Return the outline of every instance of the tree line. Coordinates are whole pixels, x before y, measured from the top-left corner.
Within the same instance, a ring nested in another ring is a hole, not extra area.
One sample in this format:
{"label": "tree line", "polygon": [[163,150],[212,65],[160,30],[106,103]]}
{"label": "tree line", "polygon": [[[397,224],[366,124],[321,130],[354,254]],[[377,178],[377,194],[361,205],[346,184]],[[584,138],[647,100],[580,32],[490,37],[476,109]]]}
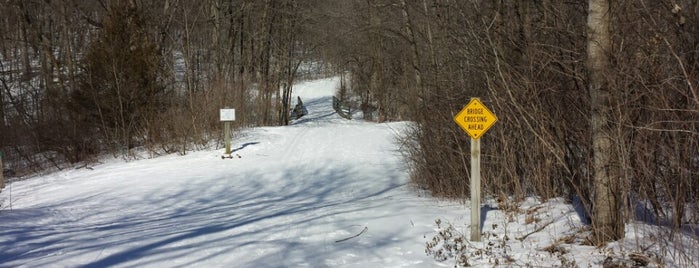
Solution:
{"label": "tree line", "polygon": [[677,229],[699,219],[686,211],[697,211],[699,184],[699,4],[696,0],[622,1],[596,0],[580,1],[340,0],[334,1],[254,0],[93,0],[11,0],[0,7],[0,80],[2,148],[13,161],[40,167],[43,162],[80,162],[104,152],[128,157],[132,148],[146,148],[153,153],[183,152],[204,147],[220,133],[217,110],[225,106],[235,107],[238,113],[237,126],[286,125],[295,81],[304,77],[304,66],[321,66],[312,72],[334,73],[342,78],[337,98],[354,104],[371,121],[411,120],[415,123],[401,141],[411,168],[412,182],[438,196],[457,199],[468,195],[468,139],[452,118],[472,97],[479,97],[500,119],[483,138],[483,185],[489,195],[507,195],[518,199],[533,195],[545,198],[563,196],[582,201],[595,231],[596,243],[622,237],[624,221],[645,215],[658,223],[668,222]]}
{"label": "tree line", "polygon": [[302,62],[319,62],[313,48],[317,45],[307,29],[318,22],[306,12],[313,1],[270,0],[258,1],[106,0],[83,1],[73,0],[9,0],[0,7],[0,95],[2,102],[0,109],[0,143],[10,167],[22,171],[37,171],[52,165],[60,168],[63,163],[75,163],[93,159],[104,152],[127,158],[135,157],[133,148],[145,148],[152,154],[180,152],[206,147],[212,139],[218,139],[221,127],[218,118],[218,109],[226,107],[236,108],[238,112],[236,126],[269,125],[283,125],[289,122],[288,113],[294,81],[309,72],[299,69]]}
{"label": "tree line", "polygon": [[437,196],[457,198],[469,195],[469,139],[453,121],[453,116],[473,97],[479,97],[499,116],[499,122],[482,138],[484,186],[491,197],[503,194],[519,199],[533,195],[545,198],[563,196],[582,201],[594,229],[593,242],[599,243],[624,237],[624,222],[635,218],[670,224],[677,231],[685,224],[697,222],[697,214],[687,215],[686,211],[697,211],[699,187],[699,49],[699,2],[691,0],[669,1],[546,1],[357,0],[344,1],[329,8],[336,33],[328,59],[347,73],[347,91],[359,97],[364,109],[374,108],[378,121],[411,119],[416,124],[402,142],[408,152],[413,182]]}

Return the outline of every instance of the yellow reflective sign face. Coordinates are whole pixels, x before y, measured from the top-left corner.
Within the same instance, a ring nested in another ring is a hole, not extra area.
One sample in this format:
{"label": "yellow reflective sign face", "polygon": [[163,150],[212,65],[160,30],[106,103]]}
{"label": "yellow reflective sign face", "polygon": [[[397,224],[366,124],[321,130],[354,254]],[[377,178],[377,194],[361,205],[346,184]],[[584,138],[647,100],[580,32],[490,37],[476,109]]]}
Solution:
{"label": "yellow reflective sign face", "polygon": [[474,139],[478,139],[499,119],[477,98],[472,98],[470,102],[454,117],[455,122]]}

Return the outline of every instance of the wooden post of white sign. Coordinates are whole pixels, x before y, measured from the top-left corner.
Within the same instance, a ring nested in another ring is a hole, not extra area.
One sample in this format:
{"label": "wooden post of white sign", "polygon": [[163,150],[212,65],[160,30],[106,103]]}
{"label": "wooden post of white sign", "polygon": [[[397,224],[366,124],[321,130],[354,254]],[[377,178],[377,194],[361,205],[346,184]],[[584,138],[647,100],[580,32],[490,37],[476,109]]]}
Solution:
{"label": "wooden post of white sign", "polygon": [[225,147],[226,149],[225,154],[230,155],[231,153],[231,134],[230,125],[231,121],[224,121],[224,131]]}
{"label": "wooden post of white sign", "polygon": [[480,220],[481,222],[480,203],[481,196],[480,175],[480,139],[475,139],[471,138],[471,179],[470,183],[471,201],[471,223],[470,227],[471,231],[471,241],[481,241],[481,228]]}
{"label": "wooden post of white sign", "polygon": [[220,110],[220,120],[224,122],[224,130],[225,154],[228,156],[222,156],[222,158],[230,157],[231,151],[231,122],[235,120],[235,109],[231,109],[227,107]]}

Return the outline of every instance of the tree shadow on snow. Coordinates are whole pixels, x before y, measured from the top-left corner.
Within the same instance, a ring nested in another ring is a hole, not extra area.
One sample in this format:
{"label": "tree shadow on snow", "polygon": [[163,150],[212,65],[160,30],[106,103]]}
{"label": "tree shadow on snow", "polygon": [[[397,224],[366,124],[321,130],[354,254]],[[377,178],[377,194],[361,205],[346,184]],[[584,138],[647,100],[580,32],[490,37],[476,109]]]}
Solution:
{"label": "tree shadow on snow", "polygon": [[[311,122],[321,122],[331,118],[331,117],[337,113],[332,109],[332,96],[328,96],[315,99],[305,103],[308,108],[308,114],[299,119],[293,121],[293,124],[303,124]],[[339,118],[339,114],[337,117]]]}
{"label": "tree shadow on snow", "polygon": [[480,232],[483,233],[485,223],[486,219],[487,213],[494,210],[497,210],[497,208],[493,207],[488,204],[485,204],[481,206],[480,211]]}
{"label": "tree shadow on snow", "polygon": [[[95,207],[94,211],[85,211],[80,215],[70,215],[70,208],[83,208],[83,204],[103,200],[91,197],[75,198],[53,206],[26,210],[17,210],[4,214],[0,221],[0,255],[0,263],[16,266],[29,265],[56,265],[56,258],[82,260],[82,267],[104,267],[117,265],[142,266],[157,263],[185,267],[216,257],[224,257],[234,252],[239,254],[248,247],[282,248],[279,263],[269,263],[270,267],[289,264],[282,258],[284,254],[293,254],[295,260],[310,264],[322,263],[324,258],[312,250],[293,250],[299,247],[299,237],[270,239],[259,237],[260,233],[283,233],[293,227],[301,231],[307,228],[332,223],[333,217],[358,213],[372,207],[372,200],[383,198],[386,194],[403,185],[396,177],[391,184],[379,189],[374,189],[354,183],[353,177],[358,175],[350,168],[322,168],[308,171],[306,166],[283,171],[284,181],[275,181],[276,177],[268,178],[266,171],[259,170],[220,180],[230,180],[229,184],[184,188],[175,193],[163,194],[157,189],[143,200],[130,201],[134,204],[124,204],[125,200],[107,200],[105,207]],[[301,180],[305,176],[320,176],[324,179],[308,185],[308,180]],[[171,264],[172,259],[192,255],[185,263]],[[400,243],[385,237],[381,243]],[[117,213],[109,210],[114,209],[133,208]],[[46,225],[47,217],[57,222]],[[40,260],[47,256],[53,256],[44,263]],[[363,206],[351,205],[361,201]],[[328,245],[317,245],[322,248]]]}
{"label": "tree shadow on snow", "polygon": [[231,153],[240,151],[249,146],[256,145],[260,143],[258,142],[248,142],[243,144],[239,147],[232,150],[231,149]]}

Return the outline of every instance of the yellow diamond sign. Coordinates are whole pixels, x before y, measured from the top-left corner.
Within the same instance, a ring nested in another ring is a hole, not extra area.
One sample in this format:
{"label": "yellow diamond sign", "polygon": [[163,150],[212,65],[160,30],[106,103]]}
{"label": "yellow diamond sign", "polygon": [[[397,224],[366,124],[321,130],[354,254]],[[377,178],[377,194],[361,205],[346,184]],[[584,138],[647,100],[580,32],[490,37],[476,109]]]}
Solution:
{"label": "yellow diamond sign", "polygon": [[470,102],[454,117],[455,122],[474,139],[478,139],[497,121],[497,117],[477,98],[472,98]]}

